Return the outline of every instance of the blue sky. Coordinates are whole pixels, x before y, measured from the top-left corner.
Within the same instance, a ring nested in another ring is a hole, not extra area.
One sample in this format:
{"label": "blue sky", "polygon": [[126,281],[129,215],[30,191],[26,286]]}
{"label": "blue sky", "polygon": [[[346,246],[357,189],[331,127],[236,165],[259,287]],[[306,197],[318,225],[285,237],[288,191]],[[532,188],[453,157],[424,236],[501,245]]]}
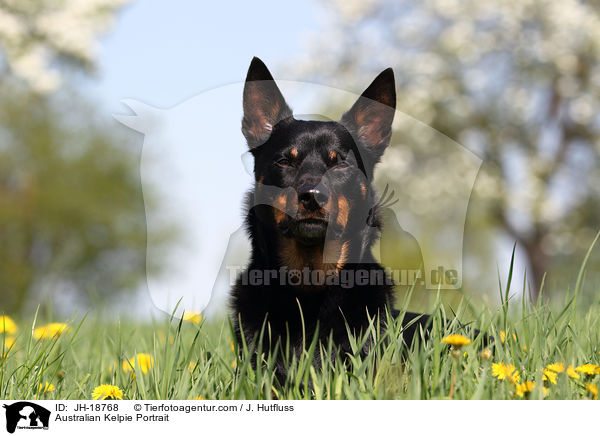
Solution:
{"label": "blue sky", "polygon": [[121,12],[113,29],[101,42],[97,88],[95,91],[111,111],[122,111],[121,98],[133,98],[160,107],[170,107],[208,89],[243,80],[251,58],[258,55],[272,68],[293,60],[306,49],[304,42],[306,34],[316,29],[318,24],[319,7],[315,0],[299,2],[256,1],[250,2],[221,1],[217,2],[143,0],[132,3]]}
{"label": "blue sky", "polygon": [[[234,83],[240,88],[252,56],[258,56],[269,65],[276,79],[285,79],[277,72],[289,69],[289,63],[306,52],[306,36],[317,29],[320,8],[314,1],[288,3],[272,1],[248,2],[213,2],[141,0],[133,3],[121,11],[112,30],[100,42],[98,73],[87,90],[101,103],[100,113],[109,120],[113,114],[132,113],[120,100],[130,99],[159,108],[174,108],[161,113],[164,119],[174,119],[178,127],[169,129],[168,140],[152,142],[152,135],[145,135],[144,150],[161,151],[159,169],[149,170],[142,155],[142,181],[150,172],[159,176],[161,192],[165,192],[165,210],[175,211],[175,218],[193,224],[197,230],[188,230],[185,237],[189,240],[203,239],[201,247],[208,250],[195,250],[191,256],[183,248],[174,255],[174,263],[181,268],[171,273],[166,285],[153,285],[151,280],[148,290],[142,288],[134,307],[137,315],[145,316],[152,310],[147,290],[156,305],[169,312],[154,290],[169,288],[176,292],[164,292],[171,308],[178,298],[201,300],[205,288],[211,288],[205,282],[200,290],[184,277],[208,276],[203,269],[209,261],[221,262],[214,254],[228,239],[230,232],[213,228],[212,235],[201,231],[203,222],[212,215],[195,200],[207,176],[224,181],[209,194],[213,210],[229,210],[229,216],[240,214],[243,193],[249,186],[249,176],[241,165],[240,156],[246,149],[240,130],[241,114],[241,89],[223,86]],[[228,177],[221,178],[212,173],[227,166]],[[197,126],[210,117],[210,128]],[[171,168],[175,168],[170,178],[162,175]],[[195,301],[193,310],[201,309],[202,305]],[[224,146],[220,147],[224,137],[231,137]],[[151,246],[147,256],[153,256]],[[209,254],[216,259],[205,258]]]}

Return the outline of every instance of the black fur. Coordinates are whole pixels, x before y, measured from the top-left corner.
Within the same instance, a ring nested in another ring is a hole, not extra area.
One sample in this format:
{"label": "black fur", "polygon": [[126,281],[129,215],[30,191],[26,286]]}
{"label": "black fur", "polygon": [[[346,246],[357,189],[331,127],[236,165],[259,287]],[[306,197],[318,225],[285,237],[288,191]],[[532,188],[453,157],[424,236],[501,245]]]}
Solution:
{"label": "black fur", "polygon": [[[377,263],[371,252],[371,247],[379,236],[380,221],[376,195],[371,185],[374,169],[389,142],[396,99],[393,71],[389,68],[380,74],[339,122],[296,120],[265,65],[255,57],[249,68],[244,91],[244,115],[242,129],[255,160],[254,169],[256,184],[247,197],[247,228],[252,244],[251,262],[232,289],[231,300],[232,317],[238,342],[253,342],[264,327],[266,347],[273,348],[279,342],[284,348],[287,343],[293,353],[300,353],[304,344],[310,343],[316,333],[322,342],[331,336],[341,352],[350,352],[347,325],[355,335],[365,330],[372,318],[377,317],[382,326],[394,303],[393,286],[383,267]],[[330,271],[339,276],[364,271],[374,277],[384,277],[381,282],[345,287],[338,283],[294,285],[281,283],[281,275],[303,268]],[[250,283],[253,271],[277,271],[278,275],[270,282]],[[410,343],[420,327],[426,327],[429,318],[425,315],[405,331],[405,340]],[[333,262],[323,262],[323,251],[331,249]],[[406,314],[405,324],[417,318],[418,314]]]}

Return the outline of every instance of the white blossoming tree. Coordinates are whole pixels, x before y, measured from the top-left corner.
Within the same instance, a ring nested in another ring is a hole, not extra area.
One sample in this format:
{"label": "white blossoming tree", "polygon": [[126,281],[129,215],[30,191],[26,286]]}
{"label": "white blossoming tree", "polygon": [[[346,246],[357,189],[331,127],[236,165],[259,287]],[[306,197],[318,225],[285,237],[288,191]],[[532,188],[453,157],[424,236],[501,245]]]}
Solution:
{"label": "white blossoming tree", "polygon": [[[377,71],[392,65],[397,75],[399,109],[434,128],[473,151],[484,160],[476,182],[467,218],[465,259],[472,272],[495,278],[495,251],[477,248],[468,256],[469,246],[475,246],[491,234],[515,242],[527,261],[531,296],[536,299],[545,274],[550,271],[546,281],[573,276],[572,270],[588,247],[600,225],[600,100],[600,8],[597,3],[574,0],[489,0],[326,0],[326,17],[307,57],[293,67],[293,74],[341,87],[365,82]],[[427,165],[429,175],[419,180],[411,178],[412,171],[388,173],[388,177],[395,178],[426,203],[428,192],[460,180],[460,171],[454,173],[455,180],[436,177],[447,161],[426,156],[406,139],[407,147],[401,152],[386,156],[386,168]],[[428,210],[432,215],[442,211],[431,201]],[[396,136],[409,136],[398,127]],[[485,257],[492,270],[482,264]]]}
{"label": "white blossoming tree", "polygon": [[116,10],[131,0],[0,0],[0,59],[5,71],[25,80],[29,87],[39,93],[47,93],[55,90],[60,86],[61,80],[60,64],[66,62],[74,63],[87,70],[93,69],[95,63],[97,38],[112,25]]}

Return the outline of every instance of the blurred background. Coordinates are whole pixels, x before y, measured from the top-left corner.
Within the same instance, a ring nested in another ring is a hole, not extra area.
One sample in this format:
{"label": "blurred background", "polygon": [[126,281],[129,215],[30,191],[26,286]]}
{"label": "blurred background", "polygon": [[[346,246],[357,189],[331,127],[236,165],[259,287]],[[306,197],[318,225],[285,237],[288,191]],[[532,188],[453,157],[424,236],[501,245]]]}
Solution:
{"label": "blurred background", "polygon": [[[512,249],[516,241],[517,278],[535,301],[543,281],[545,299],[562,298],[575,279],[583,258],[600,226],[599,107],[600,73],[600,3],[574,1],[368,0],[325,0],[288,4],[272,1],[245,3],[141,0],[0,0],[0,312],[10,314],[31,313],[38,305],[62,313],[108,307],[112,313],[146,316],[156,310],[147,294],[146,271],[160,275],[162,262],[156,257],[146,266],[146,240],[168,253],[182,236],[177,224],[166,221],[147,232],[145,212],[162,209],[169,180],[158,180],[156,186],[141,184],[139,164],[144,137],[113,120],[112,114],[128,112],[119,101],[130,97],[160,108],[170,108],[204,91],[243,81],[251,56],[260,56],[278,79],[317,83],[358,93],[385,67],[395,68],[400,111],[464,147],[482,160],[470,198],[465,222],[462,267],[465,294],[493,306],[498,300],[498,278],[505,282]],[[395,148],[384,156],[380,175],[400,186],[407,209],[434,216],[441,216],[453,205],[440,200],[440,187],[460,185],[464,172],[449,170],[448,150],[403,117],[395,122]],[[592,254],[586,276],[585,299],[596,296],[600,259],[597,249]],[[315,111],[343,111],[349,102],[343,98],[317,101]],[[434,221],[423,221],[421,232],[444,232]],[[241,105],[218,108],[241,118]],[[228,204],[239,199],[223,198]]]}

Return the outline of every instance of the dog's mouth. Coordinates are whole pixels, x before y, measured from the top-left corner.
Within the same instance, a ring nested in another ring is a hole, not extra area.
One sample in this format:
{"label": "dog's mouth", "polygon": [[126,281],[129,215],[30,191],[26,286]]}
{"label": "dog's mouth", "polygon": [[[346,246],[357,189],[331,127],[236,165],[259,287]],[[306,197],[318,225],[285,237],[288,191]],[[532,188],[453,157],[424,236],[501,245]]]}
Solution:
{"label": "dog's mouth", "polygon": [[319,243],[325,240],[328,223],[325,219],[311,218],[306,218],[304,219],[294,220],[290,223],[289,232],[294,238],[307,245],[311,245]]}

